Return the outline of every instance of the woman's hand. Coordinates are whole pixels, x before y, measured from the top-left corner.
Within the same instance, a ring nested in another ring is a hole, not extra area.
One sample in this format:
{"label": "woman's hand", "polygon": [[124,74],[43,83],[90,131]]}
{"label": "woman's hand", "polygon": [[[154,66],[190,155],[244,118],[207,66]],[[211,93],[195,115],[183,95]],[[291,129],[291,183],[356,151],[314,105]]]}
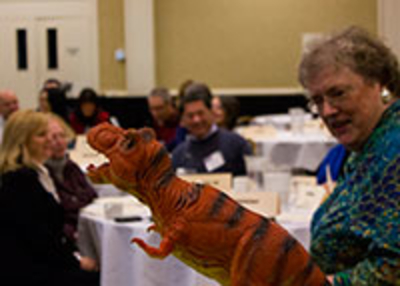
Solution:
{"label": "woman's hand", "polygon": [[82,256],[81,258],[80,256],[80,268],[83,270],[91,272],[98,271],[99,271],[99,267],[97,263],[94,259],[91,258],[86,256]]}
{"label": "woman's hand", "polygon": [[334,281],[334,275],[330,275],[326,277],[330,284],[333,285]]}

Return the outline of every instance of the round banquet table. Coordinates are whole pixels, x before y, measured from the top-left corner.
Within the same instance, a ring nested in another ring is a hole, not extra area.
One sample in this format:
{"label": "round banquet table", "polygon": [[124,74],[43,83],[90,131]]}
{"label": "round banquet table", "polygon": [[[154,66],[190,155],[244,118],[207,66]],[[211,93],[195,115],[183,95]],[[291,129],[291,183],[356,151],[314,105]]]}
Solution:
{"label": "round banquet table", "polygon": [[[79,234],[78,243],[82,254],[94,258],[99,262],[101,269],[101,286],[216,286],[220,284],[203,276],[181,262],[171,255],[162,260],[156,259],[150,257],[136,245],[131,245],[130,240],[134,237],[140,237],[153,246],[158,246],[160,241],[160,236],[154,232],[147,232],[147,228],[151,223],[148,217],[136,222],[116,222],[112,219],[108,219],[102,216],[83,212],[80,216],[79,221]],[[283,221],[277,220],[282,225],[308,249],[309,237],[309,221],[303,221],[291,222]]]}

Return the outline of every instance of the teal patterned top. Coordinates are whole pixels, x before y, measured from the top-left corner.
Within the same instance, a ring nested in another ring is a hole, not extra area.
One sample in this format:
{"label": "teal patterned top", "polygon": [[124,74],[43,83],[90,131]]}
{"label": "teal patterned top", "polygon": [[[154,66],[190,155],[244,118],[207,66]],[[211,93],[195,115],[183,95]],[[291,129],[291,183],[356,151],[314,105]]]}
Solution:
{"label": "teal patterned top", "polygon": [[360,152],[353,152],[344,166],[343,176],[339,177],[335,190],[321,206],[314,215],[311,229],[312,233],[311,252],[314,259],[327,274],[335,274],[334,285],[366,285],[370,286],[389,285],[400,285],[400,100],[396,100],[384,113],[378,125]]}

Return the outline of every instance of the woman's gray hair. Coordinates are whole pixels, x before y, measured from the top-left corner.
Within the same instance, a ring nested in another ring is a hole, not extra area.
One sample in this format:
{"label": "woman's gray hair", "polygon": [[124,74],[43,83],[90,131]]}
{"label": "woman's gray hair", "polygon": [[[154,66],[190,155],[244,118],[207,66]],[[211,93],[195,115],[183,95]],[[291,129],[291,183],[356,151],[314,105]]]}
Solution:
{"label": "woman's gray hair", "polygon": [[331,67],[338,69],[346,67],[362,77],[368,83],[378,83],[387,88],[395,97],[400,97],[400,75],[399,66],[397,58],[394,54],[383,42],[369,34],[368,32],[361,28],[352,26],[339,33],[313,43],[309,50],[303,54],[299,68],[299,81],[305,88],[325,67]]}

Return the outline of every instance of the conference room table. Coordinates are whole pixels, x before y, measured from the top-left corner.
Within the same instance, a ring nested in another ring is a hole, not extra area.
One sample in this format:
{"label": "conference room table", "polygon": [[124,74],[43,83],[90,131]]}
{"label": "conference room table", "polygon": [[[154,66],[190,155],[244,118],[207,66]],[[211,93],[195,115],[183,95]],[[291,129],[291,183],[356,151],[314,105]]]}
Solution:
{"label": "conference room table", "polygon": [[[79,245],[81,253],[97,260],[101,268],[101,286],[218,286],[218,283],[203,276],[171,255],[162,260],[152,258],[136,245],[131,245],[130,242],[133,237],[139,237],[154,246],[158,246],[160,242],[160,236],[154,232],[148,232],[147,228],[151,223],[149,210],[137,202],[133,197],[102,198],[100,202],[94,203],[81,212],[79,220]],[[278,222],[280,223],[307,248],[309,244],[309,216],[302,214],[282,215],[282,219],[277,217]],[[126,216],[136,216],[138,220],[132,221],[118,222],[107,215],[107,205],[115,205],[116,201],[118,205],[124,204],[125,210],[119,215]]]}
{"label": "conference room table", "polygon": [[[291,129],[293,121],[293,116],[292,116],[288,113],[284,114],[278,114],[260,115],[255,117],[251,120],[251,124],[256,125],[270,125],[277,129],[282,130],[287,130]],[[312,114],[310,113],[304,113],[302,119],[305,123],[312,120]]]}
{"label": "conference room table", "polygon": [[320,163],[331,148],[337,144],[337,140],[333,137],[328,132],[318,120],[309,120],[300,131],[295,131],[291,129],[278,128],[271,124],[261,125],[253,125],[236,128],[236,131],[245,138],[253,142],[255,151],[255,156],[262,158],[267,165],[265,168],[270,169],[278,168],[282,169],[285,168],[289,170],[298,169],[314,172],[316,171]]}

